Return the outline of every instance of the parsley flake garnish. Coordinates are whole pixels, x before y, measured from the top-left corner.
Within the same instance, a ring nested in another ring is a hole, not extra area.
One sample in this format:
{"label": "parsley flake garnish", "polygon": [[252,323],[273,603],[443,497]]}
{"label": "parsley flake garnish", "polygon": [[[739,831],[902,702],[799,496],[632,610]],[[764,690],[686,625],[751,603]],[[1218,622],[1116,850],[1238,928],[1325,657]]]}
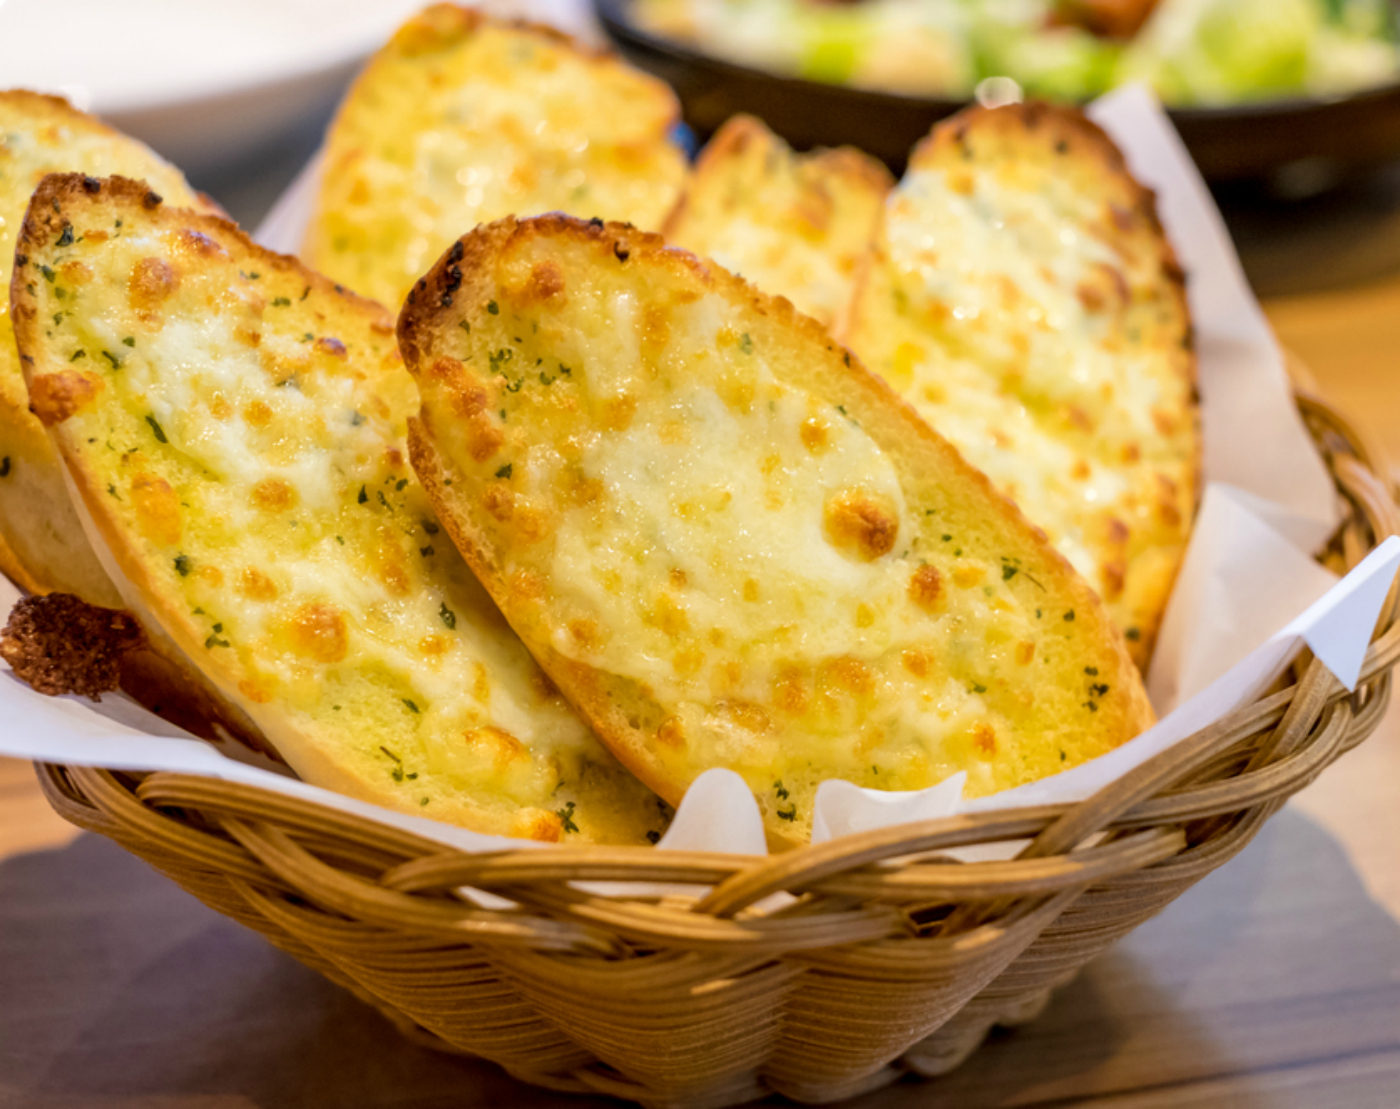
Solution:
{"label": "parsley flake garnish", "polygon": [[153,415],[148,415],[144,418],[150,426],[157,441],[163,444],[168,443],[168,439],[161,426]]}
{"label": "parsley flake garnish", "polygon": [[790,795],[788,791],[781,780],[774,782],[774,789],[777,796],[780,800],[784,800],[788,799]]}
{"label": "parsley flake garnish", "polygon": [[414,714],[419,714],[420,710],[414,701],[405,697],[401,702]]}
{"label": "parsley flake garnish", "polygon": [[507,479],[511,478],[513,471],[513,463],[507,463],[501,467],[495,472],[495,476],[500,479]]}
{"label": "parsley flake garnish", "polygon": [[135,338],[132,336],[127,336],[120,341],[126,346],[133,349],[135,345]]}
{"label": "parsley flake garnish", "polygon": [[445,626],[451,629],[455,629],[457,618],[455,614],[444,601],[441,606],[439,614]]}
{"label": "parsley flake garnish", "polygon": [[289,298],[281,296],[274,298],[272,305],[274,307],[285,307],[290,306],[291,302]]}
{"label": "parsley flake garnish", "polygon": [[182,576],[188,576],[192,567],[192,563],[188,556],[184,554],[179,554],[173,561],[174,568]]}
{"label": "parsley flake garnish", "polygon": [[788,822],[795,822],[797,815],[797,808],[794,801],[787,810],[780,809],[775,812],[778,818]]}
{"label": "parsley flake garnish", "polygon": [[575,802],[571,801],[566,803],[564,807],[557,811],[555,815],[559,817],[564,832],[569,833],[577,833],[579,829],[573,818],[575,810]]}
{"label": "parsley flake garnish", "polygon": [[499,306],[495,300],[488,301],[487,309],[488,313],[494,315],[499,314]]}
{"label": "parsley flake garnish", "polygon": [[357,502],[362,505],[367,503],[368,498],[366,485],[362,485],[357,497]]}

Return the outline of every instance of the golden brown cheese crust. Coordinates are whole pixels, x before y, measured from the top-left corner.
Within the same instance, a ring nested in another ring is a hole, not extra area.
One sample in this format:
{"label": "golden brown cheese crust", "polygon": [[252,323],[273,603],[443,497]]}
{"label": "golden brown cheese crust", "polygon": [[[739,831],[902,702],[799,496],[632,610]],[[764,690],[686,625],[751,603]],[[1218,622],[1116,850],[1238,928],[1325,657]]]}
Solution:
{"label": "golden brown cheese crust", "polygon": [[528,214],[556,210],[628,220],[657,228],[675,204],[686,172],[685,158],[668,136],[679,119],[678,103],[668,86],[625,65],[610,53],[590,49],[554,29],[527,23],[493,20],[476,10],[439,3],[410,19],[372,60],[353,85],[328,133],[321,191],[304,250],[311,266],[384,303],[398,306],[412,283],[463,230],[509,213]]}
{"label": "golden brown cheese crust", "polygon": [[785,296],[800,310],[830,328],[849,303],[856,275],[868,252],[882,205],[894,182],[883,165],[851,146],[798,155],[756,118],[740,115],[728,120],[702,152],[689,179],[685,196],[667,221],[664,232],[668,241],[716,261],[770,294]]}
{"label": "golden brown cheese crust", "polygon": [[400,347],[424,397],[421,418],[410,427],[411,459],[450,535],[543,667],[626,765],[672,802],[706,767],[729,766],[752,786],[775,842],[806,839],[816,785],[832,777],[884,789],[918,789],[966,769],[972,794],[1003,788],[1081,761],[1123,742],[1152,720],[1140,678],[1091,590],[981,475],[809,318],[725,272],[632,227],[553,216],[497,222],[463,237],[415,288],[399,319]]}
{"label": "golden brown cheese crust", "polygon": [[664,825],[658,801],[612,759],[548,683],[445,539],[408,467],[404,437],[415,390],[398,357],[390,318],[381,306],[344,291],[291,259],[261,250],[226,221],[167,206],[141,182],[75,176],[46,178],[26,217],[13,285],[17,339],[36,413],[62,455],[125,599],[149,635],[198,667],[232,708],[244,712],[305,780],[381,804],[492,833],[639,843]]}
{"label": "golden brown cheese crust", "polygon": [[[69,591],[98,606],[121,606],[120,597],[93,552],[68,497],[59,460],[37,419],[29,412],[29,398],[17,359],[7,296],[0,303],[0,551],[1,569],[29,592]],[[47,173],[76,171],[99,175],[117,173],[145,179],[174,204],[218,210],[191,190],[179,172],[141,144],[72,107],[62,99],[21,90],[0,91],[0,279],[8,290],[17,236],[32,193]]]}
{"label": "golden brown cheese crust", "polygon": [[1039,103],[968,111],[938,126],[913,154],[908,172],[888,203],[871,265],[859,286],[844,339],[1034,520],[1103,597],[1139,665],[1145,667],[1189,534],[1199,491],[1199,419],[1190,323],[1182,272],[1160,226],[1152,194],[1133,179],[1112,140],[1078,112]]}

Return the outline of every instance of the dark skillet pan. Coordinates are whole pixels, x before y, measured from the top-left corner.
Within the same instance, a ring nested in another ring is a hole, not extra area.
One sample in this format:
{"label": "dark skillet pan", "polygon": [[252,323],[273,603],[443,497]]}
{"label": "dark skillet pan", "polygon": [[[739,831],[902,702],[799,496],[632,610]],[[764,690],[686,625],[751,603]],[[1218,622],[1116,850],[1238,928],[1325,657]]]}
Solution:
{"label": "dark skillet pan", "polygon": [[[885,161],[897,173],[902,172],[909,151],[936,121],[960,109],[964,102],[875,92],[781,76],[721,60],[637,28],[629,19],[630,0],[593,0],[598,17],[619,51],[637,66],[663,79],[677,91],[686,121],[703,141],[731,116],[743,111],[760,117],[797,148],[852,144]],[[1207,178],[1215,181],[1269,177],[1292,166],[1304,166],[1317,177],[1332,178],[1400,156],[1400,84],[1393,84],[1335,99],[1292,99],[1235,106],[1173,110],[1170,115],[1198,166]]]}

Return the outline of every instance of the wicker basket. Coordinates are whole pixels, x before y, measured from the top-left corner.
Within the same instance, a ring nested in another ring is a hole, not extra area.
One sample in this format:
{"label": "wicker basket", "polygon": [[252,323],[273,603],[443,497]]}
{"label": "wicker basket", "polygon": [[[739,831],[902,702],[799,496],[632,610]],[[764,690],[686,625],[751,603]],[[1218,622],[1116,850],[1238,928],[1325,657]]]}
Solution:
{"label": "wicker basket", "polygon": [[[992,1026],[1028,1020],[1084,964],[1238,852],[1287,798],[1374,730],[1386,707],[1400,646],[1396,593],[1391,591],[1353,695],[1310,657],[1297,663],[1290,683],[1182,743],[1082,803],[961,816],[856,835],[770,857],[656,851],[648,848],[574,848],[467,855],[361,819],[244,786],[170,773],[139,775],[51,765],[38,768],[47,798],[65,819],[116,840],[202,900],[382,1010],[420,1042],[493,1060],[523,1081],[560,1090],[613,1095],[650,1105],[728,1106],[778,1092],[803,1103],[831,1102],[881,1086],[906,1073],[938,1076],[968,1057]],[[1300,395],[1299,406],[1351,511],[1325,558],[1338,569],[1349,567],[1400,525],[1386,472],[1355,432],[1324,404]],[[712,888],[700,897],[606,896],[571,884],[584,879],[696,884]],[[1016,860],[953,865],[940,850],[1011,839],[1032,839]],[[508,898],[515,908],[486,910],[456,891],[465,885]],[[797,899],[771,914],[754,906],[779,890]]]}

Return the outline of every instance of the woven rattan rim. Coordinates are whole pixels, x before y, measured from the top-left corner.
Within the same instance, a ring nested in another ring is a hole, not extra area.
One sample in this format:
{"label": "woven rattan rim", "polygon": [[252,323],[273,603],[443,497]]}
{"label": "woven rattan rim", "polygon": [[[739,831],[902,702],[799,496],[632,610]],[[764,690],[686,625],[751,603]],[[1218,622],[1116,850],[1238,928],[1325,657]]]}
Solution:
{"label": "woven rattan rim", "polygon": [[[1306,654],[1284,685],[1169,750],[1082,803],[967,815],[867,832],[769,857],[631,848],[573,847],[470,855],[337,811],[241,785],[174,773],[128,774],[47,764],[38,768],[48,801],[67,820],[116,840],[210,904],[375,1005],[423,1043],[493,1059],[526,1081],[561,1090],[610,1094],[652,1105],[724,1106],[779,1092],[799,1101],[826,1102],[872,1089],[908,1072],[942,1074],[974,1049],[991,1026],[1033,1016],[1055,985],[1240,850],[1284,801],[1376,728],[1387,706],[1400,647],[1397,592],[1392,587],[1352,694]],[[1323,400],[1299,393],[1298,406],[1350,511],[1321,558],[1337,571],[1349,568],[1400,526],[1388,469],[1360,433]],[[1013,860],[953,864],[940,851],[1007,841],[1030,841]],[[670,892],[640,896],[628,882],[663,883]]]}

